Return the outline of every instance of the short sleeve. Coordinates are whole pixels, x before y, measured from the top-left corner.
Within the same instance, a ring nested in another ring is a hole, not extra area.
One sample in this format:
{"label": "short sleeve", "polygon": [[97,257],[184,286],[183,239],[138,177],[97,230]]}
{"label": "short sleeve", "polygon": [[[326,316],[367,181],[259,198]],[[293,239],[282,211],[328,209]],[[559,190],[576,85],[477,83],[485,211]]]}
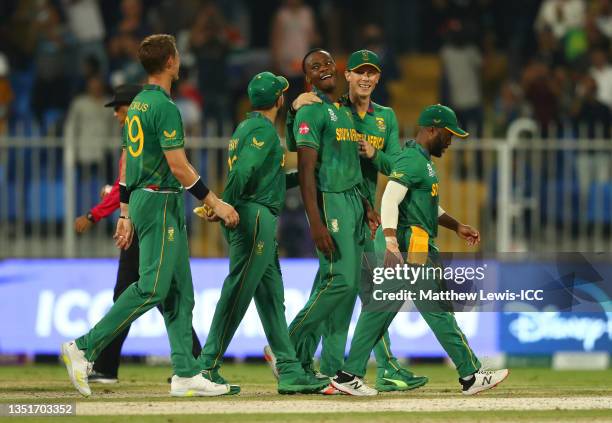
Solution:
{"label": "short sleeve", "polygon": [[392,170],[389,176],[390,179],[395,181],[410,189],[415,189],[420,183],[422,178],[419,174],[417,167],[418,167],[418,158],[411,154],[404,151],[401,154],[397,155],[394,161],[393,160]]}
{"label": "short sleeve", "polygon": [[184,136],[182,120],[180,112],[175,104],[170,101],[166,102],[162,103],[157,107],[156,113],[157,125],[156,123],[157,137],[163,150],[169,150],[184,147]]}
{"label": "short sleeve", "polygon": [[294,124],[294,135],[297,147],[309,147],[318,151],[320,147],[321,138],[320,139],[324,124],[323,120],[321,117],[320,108],[315,105],[308,105],[299,109],[296,116]]}

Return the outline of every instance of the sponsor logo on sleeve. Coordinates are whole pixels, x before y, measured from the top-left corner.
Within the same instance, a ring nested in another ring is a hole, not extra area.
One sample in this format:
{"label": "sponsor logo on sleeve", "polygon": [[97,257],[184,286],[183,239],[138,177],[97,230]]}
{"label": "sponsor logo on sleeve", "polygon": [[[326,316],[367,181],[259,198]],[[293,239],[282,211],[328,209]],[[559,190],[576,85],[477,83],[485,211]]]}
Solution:
{"label": "sponsor logo on sleeve", "polygon": [[299,131],[299,134],[304,135],[308,134],[310,131],[310,129],[307,123],[305,122],[301,122],[303,123],[300,123],[298,131]]}
{"label": "sponsor logo on sleeve", "polygon": [[165,130],[163,132],[164,136],[168,139],[174,139],[176,136],[176,130],[171,131],[173,132],[169,132]]}

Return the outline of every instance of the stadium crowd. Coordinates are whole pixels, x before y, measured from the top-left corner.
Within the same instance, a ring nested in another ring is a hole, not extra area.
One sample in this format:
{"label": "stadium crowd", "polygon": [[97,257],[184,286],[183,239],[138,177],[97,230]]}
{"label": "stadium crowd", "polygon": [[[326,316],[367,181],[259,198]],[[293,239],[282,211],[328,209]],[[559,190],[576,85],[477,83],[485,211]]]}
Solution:
{"label": "stadium crowd", "polygon": [[[356,48],[369,48],[381,54],[385,71],[382,86],[376,91],[376,99],[384,104],[392,104],[385,82],[403,77],[397,59],[409,53],[439,53],[443,71],[438,98],[458,111],[459,118],[479,134],[502,136],[511,122],[521,116],[530,116],[543,127],[587,124],[588,136],[609,135],[610,109],[612,105],[612,67],[610,63],[610,40],[612,36],[612,6],[610,0],[558,0],[498,2],[490,0],[434,0],[430,2],[387,0],[381,5],[374,2],[334,0],[239,1],[188,0],[6,0],[0,7],[0,133],[24,135],[69,135],[85,114],[98,112],[112,89],[119,84],[141,82],[145,74],[136,60],[137,45],[144,36],[157,31],[175,34],[182,54],[184,73],[174,92],[189,135],[228,135],[244,111],[241,106],[249,76],[265,68],[287,76],[291,83],[290,98],[303,90],[301,59],[310,47],[321,44],[340,57]],[[595,131],[600,124],[605,132]]]}

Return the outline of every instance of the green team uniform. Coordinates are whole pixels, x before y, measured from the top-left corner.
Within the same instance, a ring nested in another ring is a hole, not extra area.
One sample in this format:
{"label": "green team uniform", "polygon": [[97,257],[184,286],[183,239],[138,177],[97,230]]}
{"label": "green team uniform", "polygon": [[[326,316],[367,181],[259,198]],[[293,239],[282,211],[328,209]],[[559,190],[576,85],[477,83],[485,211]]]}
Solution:
{"label": "green team uniform", "polygon": [[90,361],[94,361],[107,344],[133,321],[145,312],[161,303],[171,349],[171,357],[174,373],[181,377],[192,377],[201,371],[192,353],[192,312],[194,304],[193,288],[190,270],[188,244],[185,222],[182,186],[172,173],[164,156],[165,151],[184,147],[183,127],[179,110],[164,90],[156,85],[145,85],[143,89],[134,99],[128,110],[124,132],[123,146],[126,150],[126,186],[131,193],[129,210],[140,245],[139,280],[124,291],[104,317],[86,334],[75,341],[78,347],[85,352],[85,357]]}
{"label": "green team uniform", "polygon": [[240,217],[240,224],[234,229],[223,228],[223,233],[229,245],[230,271],[224,282],[208,336],[199,360],[202,369],[215,371],[221,366],[222,358],[247,310],[252,299],[254,299],[266,336],[276,357],[279,374],[279,391],[283,391],[285,383],[291,383],[304,374],[288,334],[284,303],[284,292],[276,239],[278,216],[284,205],[286,184],[297,185],[295,175],[287,176],[290,180],[286,181],[284,170],[285,153],[275,128],[270,120],[257,112],[247,114],[247,119],[239,124],[229,143],[229,173],[222,199],[235,207]]}
{"label": "green team uniform", "polygon": [[[434,164],[428,152],[414,141],[409,141],[394,161],[390,178],[408,188],[408,192],[399,206],[399,215],[397,233],[400,250],[408,253],[407,262],[412,263],[420,263],[427,256],[427,266],[441,266],[435,241],[438,225],[439,183]],[[457,324],[450,302],[438,302],[436,311],[432,311],[431,303],[427,303],[427,311],[423,310],[424,303],[415,300],[415,304],[456,367],[460,377],[465,377],[477,371],[482,366],[469,346],[465,336]],[[343,370],[347,372],[361,377],[365,375],[367,363],[371,350],[385,332],[395,316],[396,312],[375,312],[361,311],[352,341],[350,352]],[[378,255],[384,254],[387,245],[380,227],[376,237],[375,248]],[[444,289],[444,280],[425,281],[420,279],[415,286],[422,287],[426,286],[431,289]]]}
{"label": "green team uniform", "polygon": [[318,160],[315,172],[320,216],[334,241],[336,250],[329,260],[317,249],[319,261],[318,278],[308,301],[289,326],[289,332],[299,359],[305,368],[311,369],[314,355],[324,321],[330,333],[335,333],[332,349],[334,359],[339,369],[342,365],[350,321],[359,288],[359,275],[365,235],[363,202],[358,188],[362,181],[357,142],[359,136],[355,128],[350,108],[330,101],[328,97],[315,88],[316,92],[324,102],[301,107],[294,120],[288,119],[288,133],[293,132],[287,138],[290,149],[301,147],[314,148],[318,153]]}
{"label": "green team uniform", "polygon": [[[371,102],[365,114],[360,115],[351,103],[348,94],[338,100],[351,109],[356,130],[360,139],[369,142],[376,150],[375,156],[371,159],[364,158],[360,159],[363,181],[360,188],[361,192],[374,207],[375,201],[378,171],[387,176],[391,173],[392,159],[400,152],[399,134],[397,120],[393,109]],[[398,370],[399,366],[391,352],[389,335],[386,330],[384,335],[374,348],[374,352],[379,370],[383,372],[385,368],[389,366]],[[334,358],[339,354],[329,349],[338,343],[333,341],[334,335],[323,328],[323,346],[321,354],[321,371],[325,374],[336,374],[330,372],[339,365]],[[366,235],[364,253],[374,253],[374,241]],[[367,262],[363,262],[363,272],[370,273]],[[362,274],[362,279],[368,278],[366,274]]]}

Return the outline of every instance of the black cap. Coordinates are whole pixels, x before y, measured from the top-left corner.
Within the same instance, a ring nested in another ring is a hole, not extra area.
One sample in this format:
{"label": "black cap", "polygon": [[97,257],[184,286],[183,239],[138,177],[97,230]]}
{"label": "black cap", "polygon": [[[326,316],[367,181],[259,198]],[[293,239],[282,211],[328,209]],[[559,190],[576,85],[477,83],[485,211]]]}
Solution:
{"label": "black cap", "polygon": [[111,102],[107,103],[104,107],[115,107],[121,105],[130,105],[136,95],[142,90],[142,86],[137,84],[125,84],[117,87],[114,91],[114,97]]}

